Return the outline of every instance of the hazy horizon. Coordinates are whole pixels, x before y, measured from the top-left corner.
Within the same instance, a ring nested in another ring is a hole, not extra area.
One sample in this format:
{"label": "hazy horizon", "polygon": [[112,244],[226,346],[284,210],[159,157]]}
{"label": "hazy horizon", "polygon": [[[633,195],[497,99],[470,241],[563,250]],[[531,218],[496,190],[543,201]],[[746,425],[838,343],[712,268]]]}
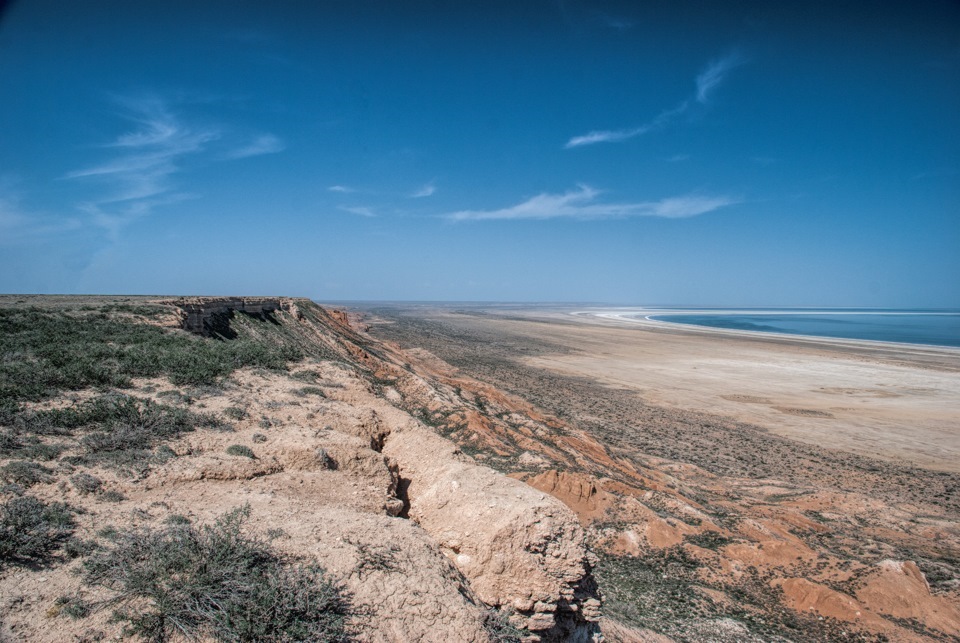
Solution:
{"label": "hazy horizon", "polygon": [[22,0],[0,5],[0,122],[0,291],[30,293],[291,294],[322,301],[605,302],[613,306],[671,300],[671,306],[780,307],[960,308],[960,45],[960,5],[955,3],[679,2],[657,7],[626,2],[344,3],[288,4]]}

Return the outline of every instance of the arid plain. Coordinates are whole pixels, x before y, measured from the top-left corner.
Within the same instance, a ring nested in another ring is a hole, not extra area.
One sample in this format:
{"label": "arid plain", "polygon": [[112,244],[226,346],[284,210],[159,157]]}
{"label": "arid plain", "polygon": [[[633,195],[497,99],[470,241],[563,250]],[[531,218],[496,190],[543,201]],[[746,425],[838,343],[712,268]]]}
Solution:
{"label": "arid plain", "polygon": [[588,377],[610,385],[634,389],[650,404],[721,414],[765,428],[777,434],[816,445],[943,470],[960,471],[960,349],[837,340],[769,338],[755,333],[713,330],[646,320],[620,321],[588,314],[575,316],[583,323],[574,327],[550,325],[538,327],[537,335],[576,351],[565,355],[530,358],[529,364],[557,372]]}
{"label": "arid plain", "polygon": [[[615,640],[657,640],[652,633],[678,640],[946,640],[960,633],[958,470],[960,447],[960,350],[878,343],[778,337],[598,316],[599,312],[551,307],[371,307],[365,311],[372,335],[394,342],[408,354],[435,355],[466,375],[522,398],[599,443],[611,457],[607,464],[586,456],[574,466],[536,475],[530,454],[488,462],[566,501],[590,528],[602,558],[598,573],[608,619],[604,631]],[[485,441],[481,425],[456,429],[451,437],[474,449]],[[720,623],[731,617],[750,624],[750,632],[724,631]],[[617,470],[625,464],[648,481],[630,481]],[[644,508],[626,506],[631,495]]]}

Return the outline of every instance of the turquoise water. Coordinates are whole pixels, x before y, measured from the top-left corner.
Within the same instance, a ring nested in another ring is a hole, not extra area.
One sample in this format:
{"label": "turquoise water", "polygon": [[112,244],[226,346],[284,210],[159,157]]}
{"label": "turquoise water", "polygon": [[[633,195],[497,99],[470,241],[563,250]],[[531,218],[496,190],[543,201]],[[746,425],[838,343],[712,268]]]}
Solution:
{"label": "turquoise water", "polygon": [[851,339],[960,347],[960,312],[940,313],[896,311],[880,313],[850,312],[788,312],[759,313],[746,311],[742,313],[722,314],[699,313],[652,315],[650,319],[718,328]]}

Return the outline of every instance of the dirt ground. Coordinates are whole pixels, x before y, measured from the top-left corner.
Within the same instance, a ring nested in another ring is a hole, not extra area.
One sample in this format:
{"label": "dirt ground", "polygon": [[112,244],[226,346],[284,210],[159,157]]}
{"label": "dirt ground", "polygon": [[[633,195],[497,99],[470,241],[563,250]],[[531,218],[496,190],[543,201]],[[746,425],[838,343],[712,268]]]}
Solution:
{"label": "dirt ground", "polygon": [[[539,450],[514,435],[514,455],[498,459],[499,468],[564,501],[589,527],[602,558],[598,571],[612,640],[652,640],[650,630],[673,640],[942,640],[960,634],[960,458],[960,351],[798,338],[787,339],[576,315],[572,309],[462,306],[370,307],[361,311],[373,337],[387,340],[457,390],[488,386],[531,403],[533,411],[561,428],[560,433],[538,434]],[[500,427],[453,418],[439,428],[466,448],[485,442],[510,453]],[[513,420],[487,398],[482,406],[494,423]],[[572,460],[550,451],[566,443]],[[431,366],[434,355],[455,368]],[[580,447],[563,436],[579,436]]]}
{"label": "dirt ground", "polygon": [[613,386],[634,389],[650,404],[713,413],[763,427],[777,434],[812,444],[947,471],[960,471],[960,351],[953,349],[883,346],[845,341],[825,347],[823,342],[755,338],[747,335],[690,330],[647,322],[626,322],[578,316],[578,325],[556,325],[548,321],[531,323],[506,320],[502,322],[511,332],[528,333],[570,349],[564,354],[529,357],[528,364],[566,374],[587,377]]}

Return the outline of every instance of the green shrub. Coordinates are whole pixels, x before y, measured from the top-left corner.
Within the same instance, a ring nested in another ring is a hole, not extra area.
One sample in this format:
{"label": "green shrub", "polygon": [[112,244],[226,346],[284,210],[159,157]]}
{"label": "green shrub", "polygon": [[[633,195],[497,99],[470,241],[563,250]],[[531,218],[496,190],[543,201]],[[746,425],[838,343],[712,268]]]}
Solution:
{"label": "green shrub", "polygon": [[267,441],[267,436],[261,433],[254,433],[251,438],[254,443],[263,443]]}
{"label": "green shrub", "polygon": [[20,485],[16,483],[6,483],[0,487],[0,494],[17,496],[21,496],[25,493],[25,489]]}
{"label": "green shrub", "polygon": [[7,429],[0,431],[0,455],[30,460],[39,460],[48,461],[57,457],[66,449],[60,445],[50,445],[43,443],[36,435],[25,435],[19,430]]}
{"label": "green shrub", "polygon": [[88,473],[82,472],[71,477],[71,482],[76,489],[82,494],[96,493],[102,488],[103,484],[102,480]]}
{"label": "green shrub", "polygon": [[130,530],[119,535],[113,547],[96,553],[84,562],[85,583],[113,591],[114,618],[126,623],[130,632],[160,642],[174,636],[192,639],[209,638],[221,641],[346,641],[345,620],[349,605],[339,589],[318,566],[296,564],[274,551],[268,543],[245,534],[241,525],[250,512],[247,507],[226,514],[209,526],[173,525],[158,529]]}
{"label": "green shrub", "polygon": [[55,605],[57,609],[57,614],[68,616],[74,619],[86,618],[92,612],[90,604],[78,596],[65,596],[67,595],[56,598]]}
{"label": "green shrub", "polygon": [[98,544],[93,540],[84,540],[74,536],[70,536],[64,543],[63,550],[70,558],[77,558],[88,555],[98,548]]}
{"label": "green shrub", "polygon": [[17,451],[16,455],[21,458],[31,460],[36,460],[49,461],[58,457],[66,448],[61,445],[54,445],[46,444],[32,440]]}
{"label": "green shrub", "polygon": [[6,483],[13,483],[28,487],[38,483],[43,483],[52,481],[52,476],[53,470],[34,462],[24,461],[12,461],[0,468],[0,476]]}
{"label": "green shrub", "polygon": [[226,452],[229,455],[245,457],[253,459],[256,457],[253,451],[249,447],[242,445],[234,444],[227,447]]}
{"label": "green shrub", "polygon": [[106,312],[32,308],[0,308],[0,354],[7,357],[0,361],[0,402],[7,405],[21,401],[42,399],[62,390],[77,390],[89,387],[128,388],[133,377],[154,377],[165,375],[176,385],[196,385],[211,384],[240,368],[248,366],[277,370],[304,356],[303,350],[282,333],[271,333],[271,341],[257,335],[268,322],[242,316],[237,325],[240,331],[233,340],[207,338],[136,321],[117,308],[105,308]]}
{"label": "green shrub", "polygon": [[62,503],[54,503],[46,504],[31,496],[13,497],[0,506],[0,565],[12,562],[43,562],[69,538],[74,529],[73,512],[68,506]]}
{"label": "green shrub", "polygon": [[246,417],[247,413],[244,409],[237,407],[228,407],[223,410],[224,415],[236,420],[241,420]]}
{"label": "green shrub", "polygon": [[177,437],[198,427],[215,428],[220,426],[220,421],[214,415],[194,413],[181,408],[159,404],[150,400],[119,394],[105,394],[68,408],[22,414],[17,418],[20,431],[44,434],[71,435],[83,433],[78,442],[83,454],[62,460],[72,465],[98,464],[140,473],[148,469],[151,462],[163,462],[176,455],[173,451],[162,445],[154,452],[153,448],[160,442]]}

